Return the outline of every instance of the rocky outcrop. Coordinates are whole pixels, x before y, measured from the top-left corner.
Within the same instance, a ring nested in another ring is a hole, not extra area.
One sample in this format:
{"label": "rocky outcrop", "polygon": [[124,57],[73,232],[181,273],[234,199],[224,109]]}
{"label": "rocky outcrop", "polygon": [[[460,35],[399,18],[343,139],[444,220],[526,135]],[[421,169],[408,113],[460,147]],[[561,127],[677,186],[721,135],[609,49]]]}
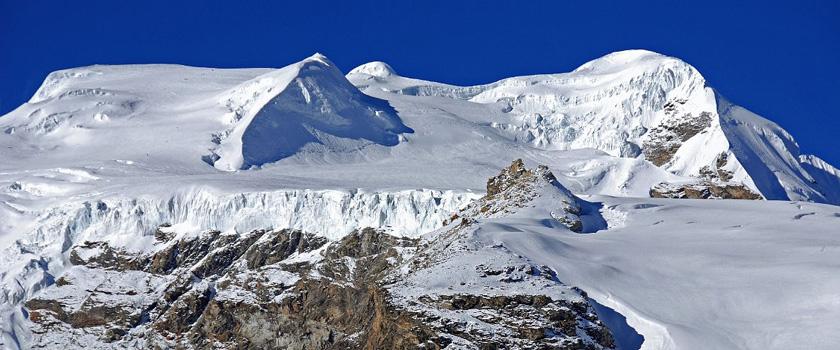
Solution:
{"label": "rocky outcrop", "polygon": [[727,153],[719,153],[715,160],[714,164],[705,166],[699,170],[698,179],[692,182],[676,183],[662,182],[651,187],[648,194],[653,198],[678,198],[701,199],[741,199],[758,200],[764,198],[761,194],[757,193],[749,187],[741,182],[733,181],[733,175],[732,171],[728,170],[729,156]]}
{"label": "rocky outcrop", "polygon": [[527,206],[539,198],[545,197],[548,203],[543,203],[552,207],[551,217],[575,232],[581,232],[583,228],[580,200],[559,183],[557,179],[546,166],[540,165],[533,169],[527,169],[522,159],[515,159],[509,167],[502,169],[500,174],[487,180],[487,195],[471,203],[464,209],[451,217],[445,223],[450,223],[458,219],[469,220],[507,215]]}
{"label": "rocky outcrop", "polygon": [[708,112],[701,112],[696,115],[689,112],[684,112],[682,106],[688,101],[678,99],[669,101],[664,105],[663,109],[666,117],[658,126],[649,130],[645,137],[642,148],[646,159],[654,164],[658,166],[662,166],[670,162],[683,143],[710,127],[712,120],[712,113]]}
{"label": "rocky outcrop", "polygon": [[720,183],[709,181],[702,181],[696,183],[680,184],[661,183],[650,188],[650,196],[653,198],[676,198],[699,199],[741,199],[756,200],[763,199],[763,197],[742,184]]}
{"label": "rocky outcrop", "polygon": [[[596,315],[589,310],[589,306],[584,302],[570,302],[566,300],[556,300],[544,295],[503,295],[493,296],[462,294],[441,296],[436,299],[424,298],[420,300],[435,305],[443,309],[464,311],[471,310],[482,310],[480,320],[492,323],[503,324],[513,330],[518,338],[528,342],[532,342],[538,346],[548,346],[549,342],[540,342],[550,339],[554,333],[577,334],[582,317],[592,325],[585,327],[584,332],[602,346],[613,347],[613,338],[607,329],[600,324]],[[585,348],[585,344],[581,341],[573,343],[569,348],[577,346]],[[472,334],[462,331],[461,335],[469,338]],[[527,319],[530,323],[521,323]],[[489,343],[493,338],[485,340]],[[457,327],[450,328],[457,331]]]}

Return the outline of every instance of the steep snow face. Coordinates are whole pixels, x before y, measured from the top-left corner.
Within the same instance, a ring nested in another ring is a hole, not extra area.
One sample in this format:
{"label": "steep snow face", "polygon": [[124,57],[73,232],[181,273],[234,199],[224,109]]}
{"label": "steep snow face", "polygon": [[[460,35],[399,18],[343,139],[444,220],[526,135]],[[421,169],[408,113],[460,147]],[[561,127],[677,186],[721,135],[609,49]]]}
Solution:
{"label": "steep snow face", "polygon": [[512,116],[510,123],[495,125],[501,130],[519,140],[532,143],[539,147],[556,149],[595,148],[617,156],[634,157],[640,154],[641,136],[662,119],[661,108],[667,101],[676,99],[702,100],[704,81],[697,71],[682,61],[653,54],[640,56],[634,54],[632,58],[622,57],[630,54],[622,52],[610,55],[587,64],[572,73],[506,79],[493,84],[469,100],[480,103],[497,103]]}
{"label": "steep snow face", "polygon": [[730,102],[717,94],[718,106],[723,130],[732,146],[730,151],[740,162],[745,171],[753,181],[757,189],[768,199],[790,199],[840,204],[836,185],[840,180],[835,169],[818,158],[801,154],[797,143],[789,133],[776,124]]}
{"label": "steep snow face", "polygon": [[840,170],[816,156],[812,155],[799,155],[800,165],[813,177],[813,184],[820,189],[820,194],[830,203],[832,198],[840,198]]}
{"label": "steep snow face", "polygon": [[337,68],[322,55],[315,55],[299,63],[258,77],[235,88],[223,97],[222,101],[230,110],[231,128],[219,134],[215,141],[220,145],[207,160],[220,170],[237,170],[270,163],[306,150],[320,147],[332,152],[354,152],[372,143],[391,147],[399,143],[398,134],[412,132],[401,120],[387,102],[363,94],[350,84]]}
{"label": "steep snow face", "polygon": [[[379,87],[401,95],[436,96],[465,100],[494,107],[497,117],[484,119],[496,132],[511,140],[542,149],[559,150],[594,148],[620,157],[645,157],[672,173],[682,176],[697,176],[702,168],[713,164],[721,152],[725,153],[729,145],[719,126],[714,95],[699,72],[688,64],[677,59],[642,50],[632,50],[611,54],[585,64],[571,73],[509,78],[491,84],[468,87],[457,87],[397,77],[369,81],[356,72],[348,76],[360,86]],[[737,162],[730,165],[737,169]]]}

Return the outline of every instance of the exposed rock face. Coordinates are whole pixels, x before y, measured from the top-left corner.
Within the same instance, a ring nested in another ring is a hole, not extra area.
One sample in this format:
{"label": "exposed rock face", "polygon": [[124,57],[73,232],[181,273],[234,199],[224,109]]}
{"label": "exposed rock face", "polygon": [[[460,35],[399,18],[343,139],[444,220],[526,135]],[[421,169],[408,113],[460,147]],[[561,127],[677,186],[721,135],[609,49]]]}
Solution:
{"label": "exposed rock face", "polygon": [[732,180],[733,176],[732,172],[723,168],[728,164],[728,159],[729,157],[727,153],[720,153],[716,159],[714,169],[710,166],[705,166],[700,170],[699,174],[702,179],[709,181],[714,181],[726,183]]}
{"label": "exposed rock face", "polygon": [[[284,349],[411,348],[445,348],[454,341],[484,348],[515,347],[588,348],[597,349],[611,346],[611,337],[585,301],[534,294],[491,295],[462,293],[448,295],[426,294],[411,302],[424,308],[406,307],[394,301],[391,284],[400,279],[398,268],[416,255],[421,260],[447,253],[437,246],[411,239],[396,237],[370,229],[362,229],[335,243],[298,231],[253,232],[235,243],[216,232],[176,241],[152,255],[134,257],[131,262],[103,265],[101,261],[113,261],[113,249],[100,249],[101,256],[73,260],[90,266],[73,266],[57,283],[26,303],[39,345],[70,342],[74,339],[84,339],[97,347],[210,348]],[[477,278],[499,278],[506,283],[522,283],[526,278],[541,279],[571,291],[554,280],[549,269],[524,266],[495,268],[491,260],[473,270]],[[507,332],[509,339],[473,330],[456,315],[481,313],[481,321]],[[185,256],[166,260],[174,249],[181,249]],[[154,261],[180,261],[186,265],[159,264]],[[102,247],[107,245],[88,242],[83,247]],[[577,336],[579,329],[596,343]],[[427,268],[415,273],[429,272]]]}
{"label": "exposed rock face", "polygon": [[[253,267],[231,274],[216,285],[216,293],[192,327],[181,334],[187,338],[187,344],[201,348],[225,347],[262,349],[267,348],[301,349],[322,348],[338,349],[353,348],[400,348],[423,343],[435,336],[417,320],[390,305],[387,292],[376,283],[386,271],[402,260],[397,250],[414,246],[418,241],[398,238],[370,229],[364,229],[328,246],[313,244],[313,248],[323,247],[316,260],[284,261],[274,265],[253,265],[253,259],[248,260]],[[265,250],[258,248],[254,252]]]}
{"label": "exposed rock face", "polygon": [[761,195],[755,192],[741,182],[732,181],[733,173],[726,168],[729,162],[729,157],[727,153],[720,153],[715,160],[714,165],[708,165],[701,168],[698,175],[699,179],[695,182],[674,184],[665,182],[654,185],[649,191],[649,195],[654,198],[678,198],[701,199],[748,199],[753,200],[764,199]]}
{"label": "exposed rock face", "polygon": [[[523,342],[531,342],[538,346],[547,346],[549,342],[541,342],[552,337],[558,330],[564,334],[577,334],[581,315],[594,325],[599,325],[597,318],[588,308],[587,303],[573,303],[566,300],[556,300],[544,295],[531,295],[493,296],[461,294],[439,296],[436,300],[427,297],[420,300],[447,310],[481,310],[481,320],[490,323],[503,324],[513,330]],[[612,337],[605,327],[596,326],[585,329],[585,333],[603,345],[612,345]],[[531,324],[520,322],[527,319]],[[460,333],[468,338],[471,334]],[[511,345],[517,344],[511,341]]]}
{"label": "exposed rock face", "polygon": [[700,199],[741,199],[756,200],[763,199],[762,196],[752,191],[747,187],[741,184],[734,184],[720,183],[709,181],[702,181],[702,182],[686,184],[677,184],[661,183],[652,187],[650,191],[650,196],[654,198],[677,198]]}
{"label": "exposed rock face", "polygon": [[[134,255],[111,248],[105,242],[88,242],[71,250],[70,259],[75,265],[60,278],[62,283],[54,285],[26,302],[37,335],[36,344],[46,345],[60,340],[89,339],[93,344],[116,341],[127,347],[212,347],[214,343],[196,335],[205,332],[201,325],[214,322],[211,311],[224,303],[226,293],[246,292],[248,297],[260,295],[266,298],[275,298],[301,278],[296,273],[266,268],[293,255],[300,256],[325,246],[328,242],[325,238],[290,230],[275,231],[255,231],[241,235],[228,235],[213,231],[172,241],[148,254]],[[236,335],[237,328],[231,328],[219,339],[248,339]],[[221,316],[231,318],[234,310],[242,311],[249,309],[238,300],[235,308]],[[261,299],[248,299],[256,302],[249,306],[263,311],[270,303],[260,304]]]}
{"label": "exposed rock face", "polygon": [[712,116],[712,112],[702,112],[696,115],[682,111],[682,106],[687,102],[684,100],[674,100],[667,102],[664,106],[666,117],[660,125],[650,130],[645,137],[642,149],[644,150],[645,158],[657,166],[662,166],[670,162],[683,143],[711,126]]}
{"label": "exposed rock face", "polygon": [[497,176],[490,178],[487,183],[486,189],[487,191],[486,196],[491,197],[501,193],[517,185],[530,180],[533,180],[534,174],[533,172],[525,168],[524,162],[520,159],[518,159],[513,161],[511,165],[507,168],[503,169],[501,173]]}

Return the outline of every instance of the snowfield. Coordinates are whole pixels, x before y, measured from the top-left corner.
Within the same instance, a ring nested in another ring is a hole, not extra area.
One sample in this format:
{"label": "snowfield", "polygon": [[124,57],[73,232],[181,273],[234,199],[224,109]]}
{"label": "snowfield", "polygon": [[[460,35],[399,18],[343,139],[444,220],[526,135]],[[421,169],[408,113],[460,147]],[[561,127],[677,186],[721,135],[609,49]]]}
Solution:
{"label": "snowfield", "polygon": [[596,196],[588,199],[602,204],[607,211],[624,213],[623,217],[605,230],[583,235],[560,233],[545,227],[537,221],[512,223],[502,220],[495,227],[516,227],[517,231],[488,228],[482,232],[486,239],[500,242],[515,252],[556,269],[560,280],[584,289],[592,298],[626,316],[629,324],[645,337],[642,349],[831,349],[840,344],[840,336],[834,331],[840,318],[840,279],[837,274],[840,251],[840,207],[798,202],[768,202],[640,199]]}
{"label": "snowfield", "polygon": [[[776,124],[726,100],[688,62],[642,50],[629,50],[603,56],[568,73],[515,77],[483,85],[464,87],[403,77],[385,62],[371,62],[344,73],[320,53],[280,69],[219,69],[164,65],[91,66],[53,72],[30,101],[0,119],[0,348],[25,348],[31,335],[23,301],[52,285],[61,273],[75,269],[67,258],[71,248],[94,239],[131,252],[150,251],[160,226],[184,236],[210,230],[239,235],[258,229],[295,228],[336,240],[359,228],[374,227],[399,236],[420,237],[441,227],[450,216],[484,194],[487,179],[519,157],[530,166],[545,164],[565,188],[598,208],[591,218],[584,217],[584,234],[546,225],[552,202],[511,217],[481,219],[476,235],[481,242],[498,242],[531,263],[549,265],[563,283],[583,289],[597,302],[616,311],[644,338],[643,349],[836,349],[840,342],[840,206],[840,171],[816,156],[801,153],[793,137]],[[651,187],[660,184],[739,187],[765,201],[650,199]]]}

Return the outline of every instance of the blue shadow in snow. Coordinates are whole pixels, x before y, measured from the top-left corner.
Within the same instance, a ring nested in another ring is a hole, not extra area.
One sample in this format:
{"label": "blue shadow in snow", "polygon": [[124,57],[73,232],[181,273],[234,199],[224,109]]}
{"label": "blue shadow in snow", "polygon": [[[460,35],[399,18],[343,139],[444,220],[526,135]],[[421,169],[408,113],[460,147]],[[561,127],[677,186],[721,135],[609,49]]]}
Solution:
{"label": "blue shadow in snow", "polygon": [[581,212],[580,216],[582,223],[582,229],[581,233],[594,233],[599,231],[609,229],[606,221],[601,214],[601,210],[603,206],[603,203],[597,202],[590,202],[583,200],[579,200],[579,204],[581,208]]}
{"label": "blue shadow in snow", "polygon": [[599,318],[611,331],[615,339],[616,350],[639,350],[644,341],[644,337],[628,324],[625,316],[620,314],[614,310],[599,303],[593,299],[588,298],[588,302],[593,306]]}
{"label": "blue shadow in snow", "polygon": [[350,84],[337,70],[314,63],[309,63],[300,68],[299,76],[281,92],[259,110],[245,130],[242,136],[242,153],[244,160],[243,169],[277,161],[295,154],[309,143],[322,144],[329,139],[330,147],[353,148],[359,145],[347,145],[336,139],[362,140],[385,146],[396,146],[399,142],[399,133],[413,133],[412,129],[405,125],[389,102],[366,95]]}

